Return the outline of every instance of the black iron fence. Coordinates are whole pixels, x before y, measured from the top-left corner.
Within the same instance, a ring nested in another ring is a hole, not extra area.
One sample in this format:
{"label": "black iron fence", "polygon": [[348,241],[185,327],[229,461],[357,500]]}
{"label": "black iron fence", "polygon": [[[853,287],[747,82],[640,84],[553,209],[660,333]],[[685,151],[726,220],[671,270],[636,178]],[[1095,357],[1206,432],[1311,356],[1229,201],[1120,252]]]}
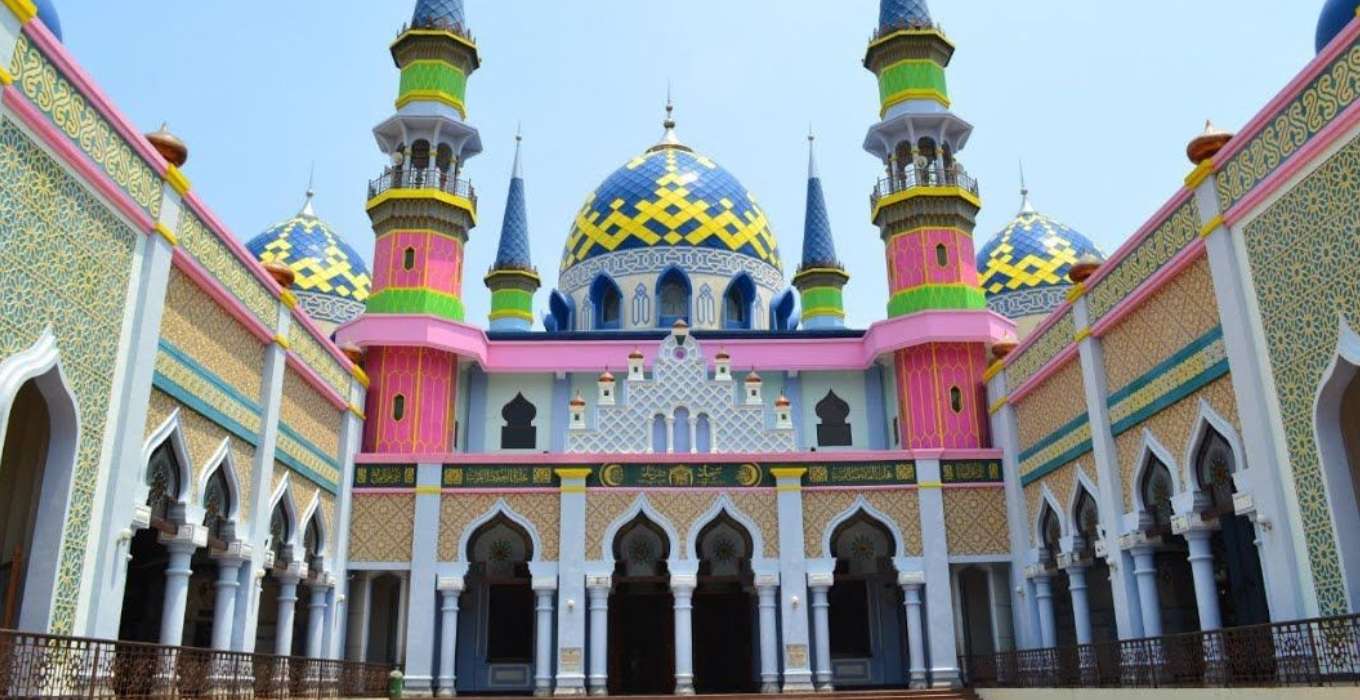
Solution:
{"label": "black iron fence", "polygon": [[404,167],[385,169],[381,176],[369,182],[367,196],[371,199],[391,190],[412,189],[431,189],[467,199],[475,206],[477,201],[476,191],[469,181],[457,178],[453,172],[435,167],[427,168]]}
{"label": "black iron fence", "polygon": [[1360,614],[1140,639],[1066,647],[1005,652],[992,655],[960,657],[967,683],[975,687],[1071,688],[1252,687],[1360,685]]}
{"label": "black iron fence", "polygon": [[215,700],[248,700],[252,698],[345,698],[386,697],[390,666],[321,659],[286,657],[22,633],[0,629],[0,697],[9,698],[201,698]]}
{"label": "black iron fence", "polygon": [[959,187],[975,195],[979,194],[979,186],[977,180],[958,166],[946,167],[937,162],[925,167],[910,165],[891,178],[882,178],[877,182],[871,197],[871,204],[876,206],[880,199],[889,195],[915,188],[928,187]]}

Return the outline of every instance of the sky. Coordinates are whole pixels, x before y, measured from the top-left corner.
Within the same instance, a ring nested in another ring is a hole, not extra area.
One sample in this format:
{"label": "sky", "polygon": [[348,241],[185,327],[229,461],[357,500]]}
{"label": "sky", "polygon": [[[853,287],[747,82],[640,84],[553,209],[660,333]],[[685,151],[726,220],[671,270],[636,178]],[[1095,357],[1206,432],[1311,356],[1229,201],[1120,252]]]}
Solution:
{"label": "sky", "polygon": [[[877,18],[877,0],[465,0],[466,14],[484,60],[468,86],[468,118],[481,132],[485,151],[464,168],[479,193],[479,225],[469,234],[464,291],[468,322],[485,325],[490,297],[481,280],[495,256],[518,124],[523,128],[528,211],[534,260],[545,282],[534,305],[544,311],[572,219],[588,195],[607,175],[660,138],[667,84],[672,85],[681,139],[727,168],[760,200],[779,238],[787,276],[801,256],[809,125],[817,134],[817,155],[838,251],[852,278],[846,290],[848,325],[861,328],[884,317],[887,297],[883,252],[867,199],[882,166],[861,147],[878,114],[876,81],[861,63]],[[933,0],[931,13],[958,48],[947,75],[954,112],[976,128],[960,159],[980,181],[984,203],[975,238],[980,249],[1018,210],[1021,161],[1036,208],[1084,233],[1110,254],[1173,194],[1191,168],[1183,149],[1209,118],[1228,131],[1239,129],[1308,62],[1320,0],[1030,0]],[[68,48],[127,116],[144,132],[166,122],[192,149],[185,171],[199,194],[243,241],[298,211],[314,164],[317,211],[370,261],[373,237],[364,208],[365,186],[385,165],[370,130],[393,113],[399,75],[387,51],[416,0],[56,0]]]}

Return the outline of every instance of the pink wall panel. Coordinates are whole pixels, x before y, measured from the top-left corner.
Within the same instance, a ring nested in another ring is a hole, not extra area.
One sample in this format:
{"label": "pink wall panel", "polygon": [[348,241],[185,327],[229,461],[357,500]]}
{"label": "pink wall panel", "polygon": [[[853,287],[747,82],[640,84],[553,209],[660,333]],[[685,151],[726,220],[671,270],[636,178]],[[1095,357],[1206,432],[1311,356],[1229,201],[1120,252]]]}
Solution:
{"label": "pink wall panel", "polygon": [[896,236],[888,242],[888,259],[890,292],[893,293],[925,283],[925,277],[922,267],[923,253],[920,235],[916,232]]}
{"label": "pink wall panel", "polygon": [[[373,381],[369,394],[365,432],[365,452],[419,454],[452,451],[456,360],[451,354],[433,350],[405,347],[375,347],[369,349],[365,365]],[[404,409],[401,418],[394,416],[397,396],[403,397]]]}
{"label": "pink wall panel", "polygon": [[[925,344],[900,351],[895,356],[897,373],[899,412],[906,419],[901,422],[902,442],[908,449],[976,449],[985,445],[984,411],[981,374],[985,369],[983,345],[974,343]],[[960,410],[954,411],[952,391],[956,386],[959,390]]]}
{"label": "pink wall panel", "polygon": [[[413,232],[399,231],[383,236],[375,245],[374,266],[374,292],[380,291],[389,287],[410,288],[425,288],[449,294],[460,295],[462,280],[462,245],[454,239],[426,232]],[[405,269],[405,254],[407,249],[415,250],[414,263],[410,270]]]}

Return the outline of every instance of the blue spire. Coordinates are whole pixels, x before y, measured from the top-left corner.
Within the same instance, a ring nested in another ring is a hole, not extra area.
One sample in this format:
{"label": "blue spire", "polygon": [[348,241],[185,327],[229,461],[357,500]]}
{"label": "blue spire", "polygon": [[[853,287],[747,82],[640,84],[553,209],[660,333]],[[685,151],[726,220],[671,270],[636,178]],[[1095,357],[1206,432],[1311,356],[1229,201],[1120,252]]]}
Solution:
{"label": "blue spire", "polygon": [[926,0],[881,0],[880,9],[879,29],[880,33],[892,30],[910,28],[931,27],[933,24]]}
{"label": "blue spire", "polygon": [[520,150],[523,137],[517,133],[515,156],[497,255],[494,265],[494,269],[515,269],[528,270],[532,268],[527,220],[524,183],[522,171]]}
{"label": "blue spire", "polygon": [[411,22],[412,28],[431,28],[464,30],[466,25],[462,0],[418,0]]}
{"label": "blue spire", "polygon": [[809,171],[803,251],[801,266],[805,268],[824,267],[841,267],[836,253],[822,187],[813,149],[814,136],[809,133]]}

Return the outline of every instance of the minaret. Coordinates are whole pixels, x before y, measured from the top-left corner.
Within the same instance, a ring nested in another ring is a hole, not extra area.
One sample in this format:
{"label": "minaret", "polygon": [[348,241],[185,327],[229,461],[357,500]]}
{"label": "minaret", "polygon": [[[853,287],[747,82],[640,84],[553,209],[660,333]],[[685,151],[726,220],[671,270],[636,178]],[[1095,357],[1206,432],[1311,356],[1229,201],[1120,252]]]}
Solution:
{"label": "minaret", "polygon": [[815,137],[810,133],[808,137],[809,145],[809,168],[802,262],[792,282],[799,290],[802,308],[802,326],[807,329],[844,328],[844,308],[842,290],[849,278],[836,253],[814,150]]}
{"label": "minaret", "polygon": [[[461,178],[464,161],[482,151],[479,132],[466,121],[465,89],[468,77],[479,67],[479,52],[466,27],[461,0],[418,0],[411,22],[391,45],[391,54],[401,73],[395,114],[373,129],[379,146],[391,163],[369,186],[367,209],[375,231],[374,284],[366,314],[407,317],[411,324],[461,322],[464,318],[462,295],[464,248],[476,218],[476,197],[469,183]],[[420,454],[452,452],[455,427],[457,358],[447,351],[417,346],[367,347],[365,367],[374,384],[370,387],[365,449],[370,452]]]}
{"label": "minaret", "polygon": [[491,294],[490,330],[529,331],[533,322],[532,307],[534,294],[541,285],[541,280],[533,266],[531,258],[521,157],[522,136],[517,133],[515,155],[496,260],[484,280]]}
{"label": "minaret", "polygon": [[[932,20],[925,0],[881,0],[879,25],[863,62],[879,79],[881,121],[870,128],[864,147],[884,163],[885,174],[872,195],[872,218],[885,245],[890,295],[887,314],[891,318],[926,312],[942,315],[986,313],[986,299],[978,284],[972,235],[981,204],[976,181],[968,175],[957,159],[967,142],[973,127],[951,112],[945,73],[955,49]],[[980,378],[986,367],[984,349],[987,337],[975,341],[916,345],[894,353],[903,449],[983,447],[986,417]]]}

